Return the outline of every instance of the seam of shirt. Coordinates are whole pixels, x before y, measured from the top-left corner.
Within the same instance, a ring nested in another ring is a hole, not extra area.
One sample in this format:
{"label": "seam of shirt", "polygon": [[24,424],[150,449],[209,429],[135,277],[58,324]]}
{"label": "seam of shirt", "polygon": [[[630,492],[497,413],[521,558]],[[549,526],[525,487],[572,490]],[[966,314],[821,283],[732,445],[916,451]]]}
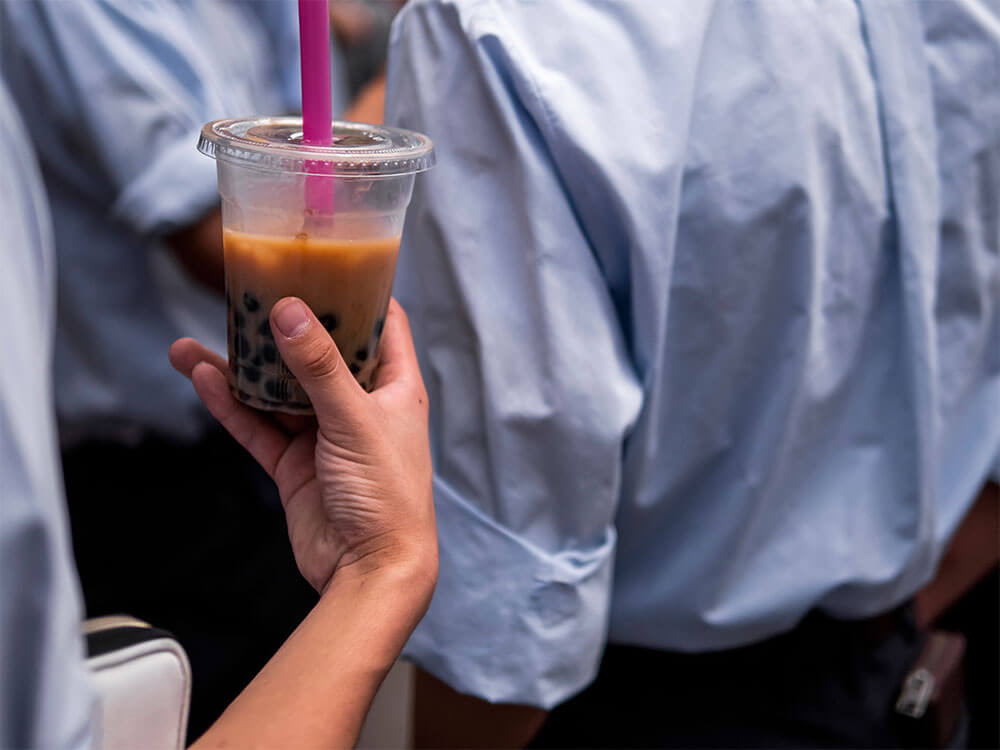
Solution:
{"label": "seam of shirt", "polygon": [[[541,87],[530,71],[530,66],[524,65],[523,61],[528,57],[517,36],[497,11],[496,0],[480,0],[471,8],[478,11],[488,7],[490,13],[489,19],[499,26],[504,26],[509,33],[503,37],[511,49],[516,51],[520,64],[518,73],[527,84],[535,103],[542,114],[542,121],[539,125],[546,139],[546,147],[551,155],[553,165],[558,168],[558,162],[551,146],[556,140],[555,136],[556,132],[554,114],[550,109],[542,94]],[[583,236],[587,237],[588,246],[590,242],[581,222],[580,226]],[[574,216],[578,213],[574,210]]]}

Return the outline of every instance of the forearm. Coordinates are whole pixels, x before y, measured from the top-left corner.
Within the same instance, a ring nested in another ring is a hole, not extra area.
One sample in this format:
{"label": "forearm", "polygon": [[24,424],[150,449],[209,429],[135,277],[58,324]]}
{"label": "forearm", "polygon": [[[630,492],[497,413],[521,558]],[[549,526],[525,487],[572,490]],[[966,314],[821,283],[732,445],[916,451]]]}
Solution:
{"label": "forearm", "polygon": [[414,743],[416,748],[495,748],[524,747],[540,729],[547,715],[546,711],[531,706],[508,704],[492,704],[474,697],[461,694],[425,672],[418,670],[417,676],[414,715]]}
{"label": "forearm", "polygon": [[193,746],[197,748],[220,747],[352,747],[374,694],[429,602],[433,579],[426,566],[415,564],[356,576],[336,574],[317,605],[264,668],[216,722]]}
{"label": "forearm", "polygon": [[386,85],[386,76],[384,71],[363,87],[342,117],[346,120],[374,124],[382,124],[384,116],[384,105]]}
{"label": "forearm", "polygon": [[166,243],[185,270],[191,277],[206,287],[220,293],[224,292],[224,262],[221,209],[216,208],[193,225],[166,237]]}
{"label": "forearm", "polygon": [[1000,542],[997,535],[1000,530],[1000,485],[989,481],[983,489],[954,536],[934,578],[916,597],[917,621],[926,626],[931,624],[1000,562]]}

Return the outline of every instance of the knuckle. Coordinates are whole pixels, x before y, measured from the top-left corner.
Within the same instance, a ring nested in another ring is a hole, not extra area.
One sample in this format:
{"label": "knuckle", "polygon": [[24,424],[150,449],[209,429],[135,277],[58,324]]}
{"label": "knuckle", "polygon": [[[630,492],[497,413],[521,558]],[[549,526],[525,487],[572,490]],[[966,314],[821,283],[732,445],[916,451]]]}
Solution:
{"label": "knuckle", "polygon": [[340,365],[340,358],[333,344],[324,342],[317,342],[311,346],[308,357],[306,358],[304,367],[307,375],[314,379],[323,379],[331,377],[336,373]]}
{"label": "knuckle", "polygon": [[401,326],[405,328],[409,328],[409,323],[407,313],[394,297],[391,301],[387,317],[393,322],[389,327],[394,328]]}
{"label": "knuckle", "polygon": [[403,323],[408,324],[408,316],[404,308],[397,302],[394,306],[394,312],[398,317],[399,321]]}
{"label": "knuckle", "polygon": [[409,390],[410,396],[418,405],[422,414],[426,416],[429,412],[430,405],[428,393],[422,380],[418,377],[409,381]]}

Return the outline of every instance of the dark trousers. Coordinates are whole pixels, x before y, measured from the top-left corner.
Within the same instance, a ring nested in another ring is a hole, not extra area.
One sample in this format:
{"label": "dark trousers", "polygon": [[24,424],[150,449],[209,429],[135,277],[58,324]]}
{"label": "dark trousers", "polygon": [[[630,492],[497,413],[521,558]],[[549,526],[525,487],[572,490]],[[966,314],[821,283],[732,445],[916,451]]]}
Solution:
{"label": "dark trousers", "polygon": [[88,442],[62,455],[74,548],[88,617],[119,613],[130,614],[172,632],[188,652],[194,676],[188,738],[193,739],[203,732],[268,660],[318,599],[314,591],[300,576],[291,551],[282,509],[273,483],[240,446],[221,430],[192,445],[151,438],[134,448],[107,442]]}
{"label": "dark trousers", "polygon": [[920,653],[923,638],[908,607],[867,622],[847,622],[812,613],[793,631],[750,646],[713,653],[684,654],[613,645],[607,648],[596,681],[582,693],[554,710],[531,746],[539,748],[661,748],[902,747],[892,709],[904,677]]}

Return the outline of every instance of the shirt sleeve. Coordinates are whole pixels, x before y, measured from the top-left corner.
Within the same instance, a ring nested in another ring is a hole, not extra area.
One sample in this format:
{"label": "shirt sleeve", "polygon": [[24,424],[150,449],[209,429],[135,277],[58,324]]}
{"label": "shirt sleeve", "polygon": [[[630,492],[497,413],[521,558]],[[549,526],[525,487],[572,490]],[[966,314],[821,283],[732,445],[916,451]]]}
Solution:
{"label": "shirt sleeve", "polygon": [[193,222],[217,202],[214,164],[195,150],[199,129],[209,118],[226,116],[217,83],[225,73],[202,49],[195,14],[185,11],[187,4],[133,2],[120,0],[40,0],[2,4],[4,68],[45,168],[87,197],[111,205],[113,218],[141,233],[165,233]]}
{"label": "shirt sleeve", "polygon": [[595,674],[606,637],[623,444],[640,408],[641,393],[612,297],[551,156],[550,140],[558,137],[515,46],[502,43],[503,31],[484,3],[462,11],[450,3],[409,3],[395,24],[391,43],[387,121],[428,134],[434,140],[439,164],[418,178],[406,225],[395,292],[409,314],[430,399],[441,575],[431,608],[408,645],[406,655],[460,691],[492,701],[552,707],[586,686]]}

